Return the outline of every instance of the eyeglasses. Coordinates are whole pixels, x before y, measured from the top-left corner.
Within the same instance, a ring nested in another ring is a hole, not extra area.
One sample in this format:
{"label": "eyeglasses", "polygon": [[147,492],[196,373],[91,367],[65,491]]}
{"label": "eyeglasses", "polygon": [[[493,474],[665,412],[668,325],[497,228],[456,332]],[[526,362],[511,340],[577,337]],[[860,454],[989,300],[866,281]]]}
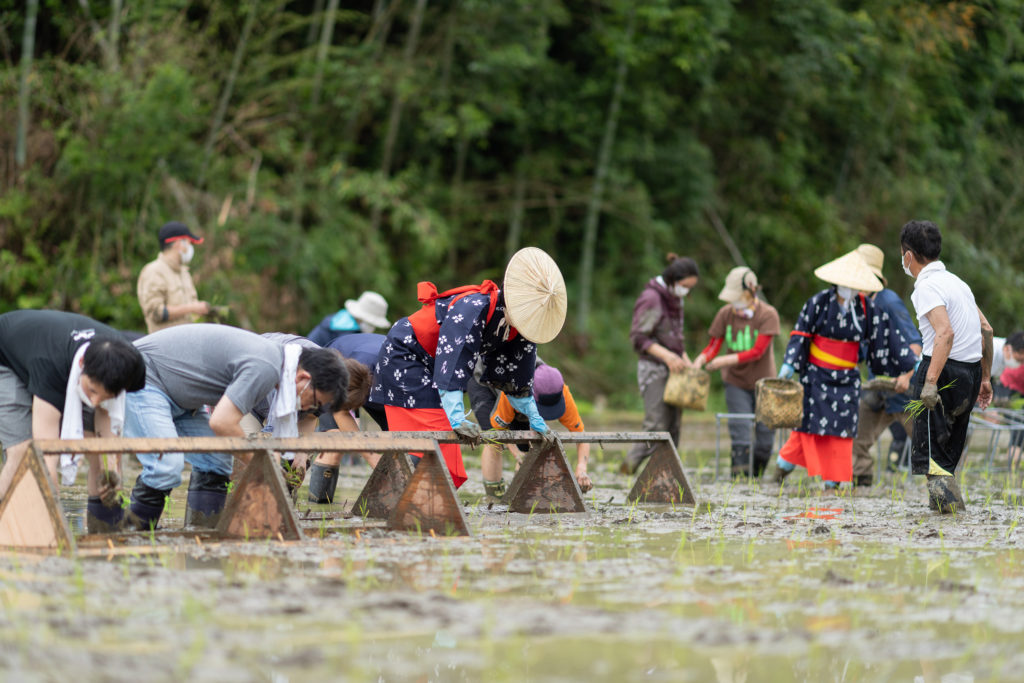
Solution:
{"label": "eyeglasses", "polygon": [[311,386],[313,394],[313,406],[309,409],[298,411],[304,415],[310,415],[314,417],[319,417],[322,412],[322,403],[318,400],[315,387]]}

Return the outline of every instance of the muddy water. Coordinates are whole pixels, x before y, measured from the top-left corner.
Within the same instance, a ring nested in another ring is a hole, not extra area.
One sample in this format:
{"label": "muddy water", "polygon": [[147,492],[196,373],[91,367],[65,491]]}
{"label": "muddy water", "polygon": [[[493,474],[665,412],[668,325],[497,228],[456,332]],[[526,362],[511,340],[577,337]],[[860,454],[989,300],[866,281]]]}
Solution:
{"label": "muddy water", "polygon": [[[969,513],[948,519],[928,512],[922,485],[896,474],[865,498],[820,498],[816,484],[795,474],[784,486],[709,481],[708,452],[687,456],[699,507],[626,505],[629,480],[616,472],[614,457],[592,467],[598,487],[586,498],[592,511],[585,515],[519,515],[481,504],[478,469],[460,493],[475,537],[450,539],[386,532],[373,522],[335,519],[303,522],[308,539],[300,543],[228,543],[160,534],[136,538],[128,549],[82,551],[77,558],[0,554],[0,669],[3,680],[274,680],[575,680],[579,679],[733,681],[1019,680],[1024,628],[1024,554],[1020,484],[1003,476],[969,471]],[[340,482],[339,499],[354,499],[368,471],[349,466]],[[83,491],[75,487],[65,497],[73,523],[81,517]],[[184,486],[166,517],[167,528],[181,526]],[[300,514],[335,511],[340,508],[299,503]]]}

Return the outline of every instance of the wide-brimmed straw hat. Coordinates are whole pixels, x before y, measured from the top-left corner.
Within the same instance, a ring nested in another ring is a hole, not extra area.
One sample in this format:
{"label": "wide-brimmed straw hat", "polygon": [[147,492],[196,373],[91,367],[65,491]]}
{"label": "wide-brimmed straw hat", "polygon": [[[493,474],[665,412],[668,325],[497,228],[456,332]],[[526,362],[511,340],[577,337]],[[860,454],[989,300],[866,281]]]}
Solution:
{"label": "wide-brimmed straw hat", "polygon": [[509,322],[527,339],[538,344],[550,341],[559,333],[565,321],[567,306],[566,284],[557,265],[547,253],[537,247],[526,247],[515,253],[510,260],[505,272],[503,288],[506,312]]}
{"label": "wide-brimmed straw hat", "polygon": [[856,251],[860,254],[871,271],[882,281],[883,285],[887,286],[887,280],[883,274],[882,270],[884,263],[884,252],[878,247],[872,244],[864,243],[857,247]]}
{"label": "wide-brimmed straw hat", "polygon": [[367,322],[378,328],[391,327],[386,317],[388,305],[384,297],[377,292],[369,291],[364,291],[357,300],[348,299],[345,303],[345,308],[356,320]]}
{"label": "wide-brimmed straw hat", "polygon": [[883,289],[883,285],[873,273],[859,252],[854,250],[814,270],[814,275],[826,282],[864,292],[875,292]]}
{"label": "wide-brimmed straw hat", "polygon": [[744,291],[752,290],[756,290],[758,286],[758,282],[756,274],[749,268],[744,266],[734,268],[728,273],[725,284],[718,297],[721,300],[728,303],[733,303],[740,300]]}

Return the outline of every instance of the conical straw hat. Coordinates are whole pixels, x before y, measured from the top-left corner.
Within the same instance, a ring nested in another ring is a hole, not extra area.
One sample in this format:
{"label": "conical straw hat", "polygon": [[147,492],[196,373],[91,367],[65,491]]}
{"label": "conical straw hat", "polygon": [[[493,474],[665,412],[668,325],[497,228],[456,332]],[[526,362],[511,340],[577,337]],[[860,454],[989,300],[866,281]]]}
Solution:
{"label": "conical straw hat", "polygon": [[527,339],[536,343],[545,343],[557,336],[565,321],[567,306],[567,295],[563,277],[556,263],[547,253],[537,247],[526,247],[515,253],[506,268],[503,287],[507,317],[513,326]]}
{"label": "conical straw hat", "polygon": [[887,285],[887,280],[883,274],[882,269],[884,262],[884,253],[880,248],[872,244],[864,243],[859,245],[856,251],[862,256],[869,268],[883,283],[883,285]]}
{"label": "conical straw hat", "polygon": [[855,250],[819,267],[814,270],[814,275],[828,283],[849,287],[855,290],[867,292],[875,292],[883,289],[883,285],[869,268],[861,254]]}

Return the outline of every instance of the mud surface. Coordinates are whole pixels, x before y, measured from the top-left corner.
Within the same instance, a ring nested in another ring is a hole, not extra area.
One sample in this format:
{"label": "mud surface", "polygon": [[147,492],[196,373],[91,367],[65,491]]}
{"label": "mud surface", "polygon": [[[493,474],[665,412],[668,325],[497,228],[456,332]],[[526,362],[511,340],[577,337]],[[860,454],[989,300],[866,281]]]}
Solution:
{"label": "mud surface", "polygon": [[[200,534],[160,533],[108,544],[81,544],[76,558],[10,553],[0,555],[0,666],[4,680],[480,680],[645,680],[700,681],[1013,680],[1024,670],[1024,540],[1019,480],[968,468],[968,513],[944,518],[928,510],[922,481],[891,473],[865,497],[821,497],[816,483],[794,474],[784,484],[712,481],[708,451],[684,455],[699,505],[693,508],[625,503],[632,479],[618,473],[619,452],[608,450],[590,467],[597,487],[586,496],[589,514],[516,514],[483,502],[477,459],[467,458],[471,479],[460,492],[474,537],[448,538],[385,531],[379,522],[341,518],[342,506],[298,505],[307,541],[227,543]],[[354,500],[370,472],[362,466],[343,467],[337,500]],[[73,525],[81,532],[85,474],[63,495]],[[164,527],[179,530],[186,486],[178,489]]]}

